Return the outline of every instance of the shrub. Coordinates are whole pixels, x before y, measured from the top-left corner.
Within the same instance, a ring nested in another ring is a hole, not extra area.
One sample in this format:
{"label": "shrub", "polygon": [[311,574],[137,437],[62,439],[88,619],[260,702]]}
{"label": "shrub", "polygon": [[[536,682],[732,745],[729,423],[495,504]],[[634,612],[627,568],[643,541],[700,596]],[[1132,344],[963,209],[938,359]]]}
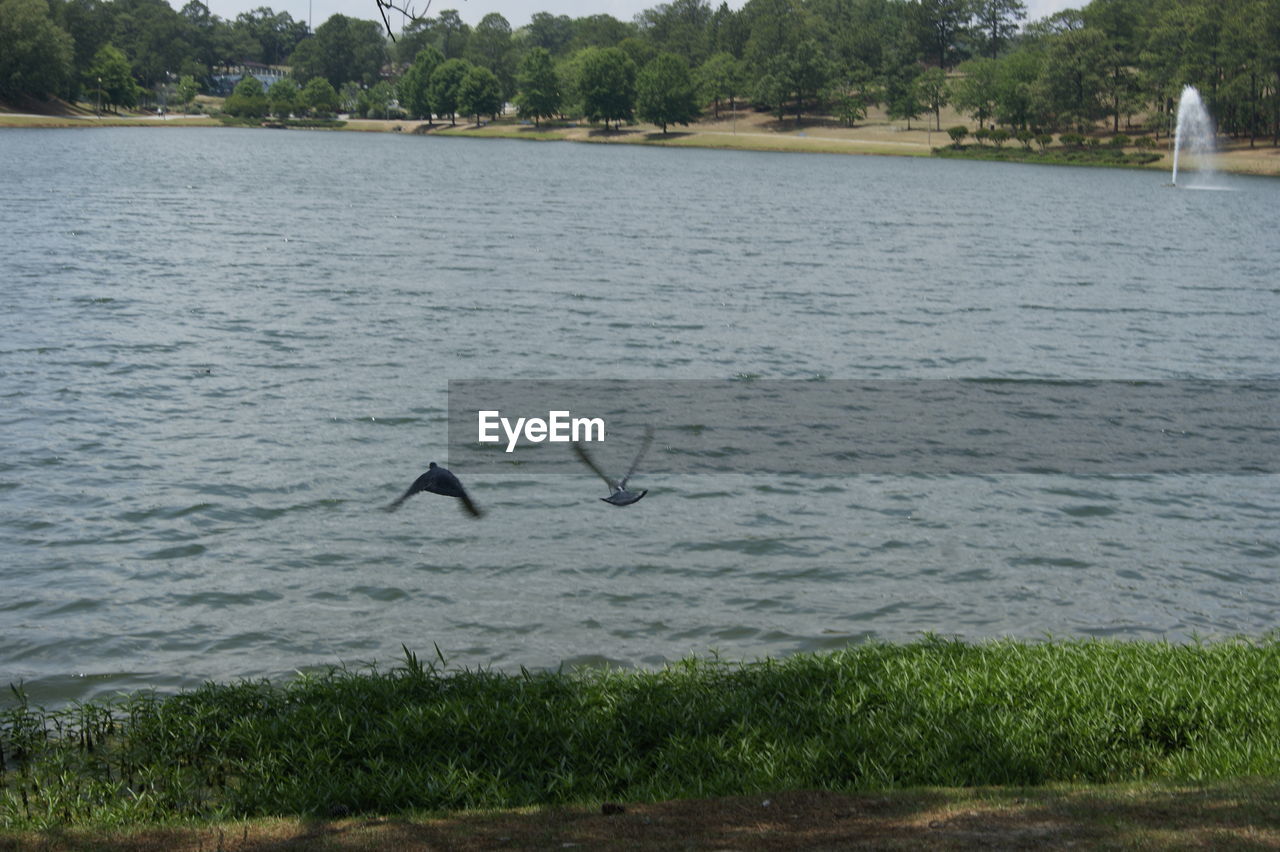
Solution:
{"label": "shrub", "polygon": [[1130,146],[1132,143],[1130,137],[1125,134],[1117,134],[1110,140],[1110,145],[1115,148],[1122,148]]}
{"label": "shrub", "polygon": [[952,143],[955,147],[959,148],[965,137],[969,135],[968,126],[958,125],[948,128],[947,132],[952,141]]}
{"label": "shrub", "polygon": [[1053,140],[1052,134],[1046,133],[1040,133],[1035,135],[1035,141],[1040,147],[1042,152],[1044,152]]}
{"label": "shrub", "polygon": [[248,74],[239,82],[224,103],[224,112],[233,116],[244,118],[262,118],[266,116],[268,111],[268,99],[260,81]]}
{"label": "shrub", "polygon": [[998,149],[1012,137],[1008,129],[1000,128],[992,128],[989,133],[989,137]]}

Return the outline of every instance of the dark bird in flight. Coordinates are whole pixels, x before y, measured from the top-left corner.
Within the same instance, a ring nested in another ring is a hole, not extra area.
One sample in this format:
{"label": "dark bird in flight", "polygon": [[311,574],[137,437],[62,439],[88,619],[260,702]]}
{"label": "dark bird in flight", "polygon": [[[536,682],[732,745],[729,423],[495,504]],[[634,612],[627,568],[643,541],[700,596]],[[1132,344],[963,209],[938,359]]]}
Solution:
{"label": "dark bird in flight", "polygon": [[642,445],[625,476],[618,480],[613,479],[605,474],[601,468],[597,466],[579,442],[574,442],[573,448],[580,460],[605,481],[611,491],[610,496],[600,499],[614,506],[626,506],[637,502],[647,494],[647,489],[636,492],[628,491],[626,487],[629,480],[637,469],[640,462],[652,443],[653,435],[653,427],[647,427]]}
{"label": "dark bird in flight", "polygon": [[431,462],[427,471],[417,478],[407,490],[397,499],[386,507],[386,511],[394,511],[411,496],[424,491],[435,494],[458,498],[467,512],[477,518],[482,517],[482,512],[469,497],[457,477],[447,469],[439,466],[435,462]]}

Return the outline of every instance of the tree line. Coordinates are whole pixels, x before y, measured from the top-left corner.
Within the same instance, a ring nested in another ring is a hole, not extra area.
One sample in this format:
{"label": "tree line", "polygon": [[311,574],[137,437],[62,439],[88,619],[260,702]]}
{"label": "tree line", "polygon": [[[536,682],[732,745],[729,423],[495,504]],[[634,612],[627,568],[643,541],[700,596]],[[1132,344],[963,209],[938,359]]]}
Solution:
{"label": "tree line", "polygon": [[[207,89],[218,67],[247,62],[289,66],[299,109],[309,109],[302,94],[313,79],[323,79],[333,91],[337,108],[432,119],[493,113],[508,101],[534,122],[563,115],[616,124],[638,117],[666,126],[743,102],[780,116],[821,114],[856,123],[873,104],[908,122],[952,105],[979,125],[1027,131],[1087,131],[1104,122],[1112,132],[1144,120],[1158,133],[1169,126],[1183,84],[1198,86],[1222,132],[1280,143],[1280,0],[1101,0],[1030,23],[1022,0],[750,0],[738,11],[703,0],[675,0],[654,6],[626,22],[604,14],[573,18],[541,12],[517,29],[495,12],[471,27],[453,10],[409,22],[393,38],[373,21],[334,15],[310,33],[304,23],[265,7],[223,21],[196,0],[176,12],[162,0],[0,0],[0,95],[83,97],[91,93],[128,106],[127,97],[183,82]],[[268,110],[290,103],[287,85],[275,100],[264,90]]]}

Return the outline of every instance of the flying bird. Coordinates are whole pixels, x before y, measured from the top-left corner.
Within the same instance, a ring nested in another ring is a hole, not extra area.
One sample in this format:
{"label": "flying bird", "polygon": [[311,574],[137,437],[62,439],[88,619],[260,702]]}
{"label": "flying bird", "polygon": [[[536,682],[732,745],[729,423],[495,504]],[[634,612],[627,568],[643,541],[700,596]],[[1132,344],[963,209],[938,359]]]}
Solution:
{"label": "flying bird", "polygon": [[430,462],[428,470],[416,479],[408,489],[397,499],[386,507],[386,511],[394,511],[411,496],[423,491],[460,499],[465,510],[478,519],[483,513],[470,498],[456,476],[449,470],[439,466],[434,462]]}
{"label": "flying bird", "polygon": [[625,476],[618,480],[613,479],[604,473],[602,469],[594,463],[580,442],[573,442],[573,448],[580,460],[605,481],[611,491],[610,496],[600,499],[614,506],[626,506],[637,502],[647,494],[647,489],[636,492],[628,491],[626,487],[629,480],[637,469],[640,462],[652,443],[653,435],[653,427],[647,427],[642,445]]}

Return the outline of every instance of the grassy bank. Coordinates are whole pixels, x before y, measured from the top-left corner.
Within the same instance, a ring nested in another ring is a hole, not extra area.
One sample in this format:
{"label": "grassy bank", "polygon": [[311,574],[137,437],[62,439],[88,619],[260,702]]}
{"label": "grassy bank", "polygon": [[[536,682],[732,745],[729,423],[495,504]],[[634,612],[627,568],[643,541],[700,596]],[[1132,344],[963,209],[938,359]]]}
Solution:
{"label": "grassy bank", "polygon": [[0,827],[29,829],[189,819],[302,815],[324,818],[370,813],[547,806],[609,801],[641,802],[799,790],[860,791],[930,786],[965,787],[1121,782],[1149,779],[1180,781],[1280,775],[1280,642],[1185,645],[1144,642],[965,643],[931,639],[905,645],[870,644],[835,653],[745,664],[690,660],[660,671],[591,671],[513,675],[424,667],[413,654],[392,671],[334,672],[274,686],[266,682],[213,685],[171,697],[145,696],[47,711],[10,699],[0,718],[0,741],[6,768],[0,799]]}
{"label": "grassy bank", "polygon": [[[413,120],[347,119],[340,130],[362,132],[396,132],[467,137],[713,148],[734,150],[809,153],[868,154],[927,157],[942,156],[1079,165],[1107,165],[1167,170],[1171,168],[1168,138],[1161,138],[1157,152],[1054,143],[1047,152],[1025,151],[1018,145],[966,145],[962,151],[948,145],[948,134],[918,123],[908,126],[888,118],[880,109],[872,108],[865,120],[852,127],[822,116],[806,116],[802,122],[744,109],[706,116],[691,125],[670,127],[667,134],[650,125],[637,124],[616,131],[577,122],[545,123],[537,127],[510,117],[478,126],[463,120],[454,125]],[[49,127],[221,125],[216,117],[171,115],[163,120],[144,114],[94,118],[91,109],[37,116],[10,113],[0,104],[0,127]],[[1213,164],[1221,172],[1280,176],[1280,148],[1264,145],[1251,149],[1246,142],[1223,138]],[[940,119],[944,125],[965,122],[965,118],[945,108]],[[207,98],[201,109],[215,114],[220,103]],[[1109,141],[1109,137],[1099,136],[1098,143]]]}
{"label": "grassy bank", "polygon": [[1128,152],[1119,149],[1102,147],[1092,148],[1061,146],[1045,150],[1026,149],[1021,147],[969,146],[958,147],[948,146],[933,150],[933,156],[956,159],[975,159],[1002,162],[1017,162],[1053,165],[1072,165],[1133,168],[1147,166],[1162,160],[1162,155],[1149,152]]}

